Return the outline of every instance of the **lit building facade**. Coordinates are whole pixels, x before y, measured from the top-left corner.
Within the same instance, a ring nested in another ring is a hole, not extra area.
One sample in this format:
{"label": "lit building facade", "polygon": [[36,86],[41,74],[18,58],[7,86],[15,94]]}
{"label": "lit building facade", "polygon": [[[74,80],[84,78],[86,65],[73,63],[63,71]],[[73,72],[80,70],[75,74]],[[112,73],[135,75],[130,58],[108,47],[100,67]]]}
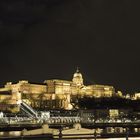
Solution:
{"label": "lit building facade", "polygon": [[[115,91],[114,87],[105,85],[84,85],[84,82],[83,77],[79,70],[77,69],[75,73],[73,75],[72,81],[63,80],[55,79],[49,80],[45,80],[43,84],[36,84],[30,83],[27,81],[19,81],[19,83],[13,84],[9,81],[5,86],[5,87],[0,89],[0,102],[5,99],[9,101],[8,103],[13,104],[19,104],[23,101],[29,104],[33,107],[36,108],[40,108],[45,109],[43,108],[58,109],[72,109],[73,107],[71,103],[71,99],[74,98],[82,96],[88,96],[97,98],[106,97],[110,97],[115,96]],[[10,94],[5,94],[5,92],[7,92]]]}
{"label": "lit building facade", "polygon": [[140,93],[135,93],[133,98],[136,99],[140,99]]}

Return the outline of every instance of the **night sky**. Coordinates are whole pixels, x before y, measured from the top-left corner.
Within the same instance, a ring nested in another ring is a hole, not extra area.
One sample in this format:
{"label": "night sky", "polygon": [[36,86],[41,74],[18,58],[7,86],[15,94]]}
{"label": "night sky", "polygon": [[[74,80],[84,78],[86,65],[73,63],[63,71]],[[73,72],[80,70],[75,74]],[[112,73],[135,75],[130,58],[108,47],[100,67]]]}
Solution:
{"label": "night sky", "polygon": [[84,78],[85,84],[102,84],[113,85],[118,90],[120,90],[126,93],[140,92],[140,21],[139,23],[140,15],[139,1],[129,0],[0,0],[0,76],[0,85],[2,86],[9,81],[16,82],[20,80],[28,80],[31,82],[43,83],[44,80],[49,79],[62,79],[71,80],[73,74],[78,66]]}

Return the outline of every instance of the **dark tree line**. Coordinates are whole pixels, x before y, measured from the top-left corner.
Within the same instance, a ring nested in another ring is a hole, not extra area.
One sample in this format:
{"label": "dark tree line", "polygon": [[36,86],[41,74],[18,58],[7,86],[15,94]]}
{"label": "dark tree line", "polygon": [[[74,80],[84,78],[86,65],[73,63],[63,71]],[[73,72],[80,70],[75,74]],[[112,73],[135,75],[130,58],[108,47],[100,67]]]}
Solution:
{"label": "dark tree line", "polygon": [[117,97],[107,98],[100,98],[88,97],[84,97],[82,98],[78,98],[77,101],[78,99],[77,105],[78,103],[79,108],[94,109],[124,109],[126,108],[136,110],[140,110],[140,100],[134,100],[122,98]]}

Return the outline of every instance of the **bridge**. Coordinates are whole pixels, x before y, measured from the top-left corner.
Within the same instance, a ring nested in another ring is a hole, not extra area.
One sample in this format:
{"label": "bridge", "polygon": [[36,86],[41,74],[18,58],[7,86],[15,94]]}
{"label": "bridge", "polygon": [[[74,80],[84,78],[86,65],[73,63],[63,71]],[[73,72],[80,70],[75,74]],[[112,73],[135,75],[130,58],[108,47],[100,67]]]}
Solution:
{"label": "bridge", "polygon": [[28,129],[26,130],[41,128],[43,124],[48,124],[50,128],[63,129],[68,128],[66,127],[71,128],[74,124],[78,123],[84,128],[98,130],[97,132],[101,135],[106,134],[111,134],[116,133],[125,134],[128,128],[131,134],[140,134],[140,120],[136,119],[132,120],[124,118],[117,118],[116,120],[111,118],[95,118],[94,116],[88,117],[83,117],[78,114],[77,115],[73,114],[69,115],[60,115],[53,113],[55,114],[51,116],[49,112],[38,112],[24,102],[23,101],[20,105],[21,111],[25,113],[27,115],[25,116],[17,116],[11,117],[0,115],[0,131],[4,131],[19,130]]}

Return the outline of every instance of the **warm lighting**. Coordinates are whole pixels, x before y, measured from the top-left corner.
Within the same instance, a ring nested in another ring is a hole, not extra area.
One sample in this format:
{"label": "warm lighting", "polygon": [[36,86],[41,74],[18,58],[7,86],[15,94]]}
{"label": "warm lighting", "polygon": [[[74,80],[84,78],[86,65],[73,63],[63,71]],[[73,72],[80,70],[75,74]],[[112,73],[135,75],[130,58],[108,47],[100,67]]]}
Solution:
{"label": "warm lighting", "polygon": [[[5,101],[7,101],[7,103],[14,104],[19,104],[23,101],[35,108],[43,108],[68,109],[68,110],[72,109],[74,104],[71,103],[71,100],[76,100],[77,97],[82,98],[86,96],[91,97],[97,98],[108,97],[106,98],[114,97],[118,97],[130,99],[131,98],[129,95],[125,96],[123,96],[121,91],[118,91],[116,94],[113,86],[103,85],[94,84],[92,85],[84,85],[83,80],[84,82],[83,77],[78,68],[75,73],[74,72],[73,77],[71,81],[57,79],[47,80],[44,81],[44,84],[37,84],[29,83],[28,81],[24,80],[17,82],[19,83],[13,84],[12,82],[8,82],[5,86],[4,88],[0,88],[0,102]],[[117,110],[111,111],[110,112],[110,116],[117,116],[118,114]],[[138,92],[136,95],[135,93],[135,99],[139,99],[140,95]],[[6,96],[5,92],[7,92]]]}

